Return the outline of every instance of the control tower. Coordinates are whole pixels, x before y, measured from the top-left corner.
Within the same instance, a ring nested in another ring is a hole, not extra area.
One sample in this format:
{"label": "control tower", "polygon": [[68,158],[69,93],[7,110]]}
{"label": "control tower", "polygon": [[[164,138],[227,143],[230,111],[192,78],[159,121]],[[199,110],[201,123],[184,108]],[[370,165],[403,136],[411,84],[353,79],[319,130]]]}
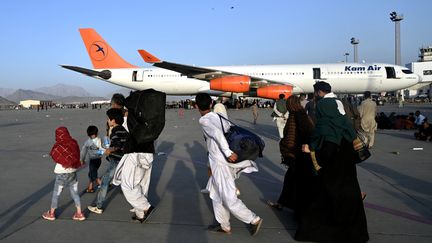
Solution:
{"label": "control tower", "polygon": [[432,46],[427,46],[429,47],[421,47],[419,51],[419,58],[421,58],[417,61],[422,62],[428,62],[432,61]]}

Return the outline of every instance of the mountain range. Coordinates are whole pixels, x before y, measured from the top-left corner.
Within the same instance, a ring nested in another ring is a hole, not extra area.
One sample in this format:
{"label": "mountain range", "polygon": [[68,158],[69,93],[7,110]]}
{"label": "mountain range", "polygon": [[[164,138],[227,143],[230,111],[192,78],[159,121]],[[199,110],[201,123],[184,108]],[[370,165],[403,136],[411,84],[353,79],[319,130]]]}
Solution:
{"label": "mountain range", "polygon": [[[18,89],[16,90],[8,88],[0,88],[0,93],[1,103],[4,104],[11,102],[18,103],[23,100],[50,100],[56,103],[77,103],[75,102],[88,103],[97,100],[109,100],[113,93],[120,93],[127,97],[130,93],[131,89],[121,88],[112,92],[108,94],[104,97],[99,97],[87,92],[84,88],[77,86],[62,84],[57,84],[52,86],[47,87],[43,87],[31,90],[23,89]],[[192,97],[180,96],[167,96],[167,100],[169,101],[185,99],[189,99]]]}
{"label": "mountain range", "polygon": [[105,100],[109,99],[108,97],[112,97],[110,93],[107,97],[100,97],[95,96],[88,92],[84,89],[82,87],[62,84],[57,84],[49,87],[43,87],[32,90],[20,89],[16,90],[4,88],[0,88],[0,96],[2,96],[8,100],[13,102],[18,103],[23,100],[51,100],[57,103],[90,102],[96,100]]}

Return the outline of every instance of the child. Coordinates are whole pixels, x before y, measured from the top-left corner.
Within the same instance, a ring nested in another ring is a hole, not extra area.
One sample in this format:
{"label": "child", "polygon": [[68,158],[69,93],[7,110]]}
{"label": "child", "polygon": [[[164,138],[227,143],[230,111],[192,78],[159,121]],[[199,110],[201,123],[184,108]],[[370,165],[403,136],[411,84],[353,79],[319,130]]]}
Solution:
{"label": "child", "polygon": [[98,178],[98,169],[101,164],[101,157],[102,153],[100,153],[101,149],[102,149],[101,140],[98,136],[98,128],[92,125],[87,128],[87,134],[89,138],[82,147],[80,157],[81,163],[84,164],[83,160],[84,161],[89,161],[89,171],[88,175],[89,179],[89,183],[86,192],[89,193],[94,193],[93,184],[96,182],[99,186],[102,182]]}
{"label": "child", "polygon": [[[196,103],[202,117],[198,120],[203,130],[205,139],[207,144],[209,162],[212,174],[208,182],[207,189],[212,200],[214,213],[218,224],[209,226],[208,231],[231,234],[230,217],[230,213],[240,220],[249,225],[251,236],[257,235],[263,220],[253,212],[247,208],[245,204],[239,199],[236,194],[235,177],[231,168],[230,163],[235,162],[238,158],[237,154],[230,150],[227,142],[224,136],[224,132],[221,123],[222,121],[218,115],[210,110],[212,100],[209,94],[201,93],[196,96]],[[224,127],[229,127],[229,124],[225,124]],[[250,166],[245,165],[245,169]],[[235,165],[240,166],[240,164]]]}
{"label": "child", "polygon": [[56,175],[50,210],[46,212],[41,216],[45,219],[51,221],[55,220],[55,211],[58,205],[58,199],[64,187],[69,187],[71,195],[75,203],[76,208],[76,212],[73,216],[73,220],[82,221],[86,219],[81,210],[80,199],[78,192],[78,183],[76,173],[77,168],[81,166],[79,158],[79,148],[77,142],[70,135],[66,127],[60,127],[55,130],[56,141],[50,153],[51,156],[56,164],[54,171]]}
{"label": "child", "polygon": [[123,117],[123,113],[121,109],[114,108],[110,108],[107,112],[108,120],[108,124],[111,129],[110,140],[110,147],[106,149],[104,154],[108,155],[106,159],[110,162],[107,170],[105,174],[103,175],[101,184],[97,196],[97,200],[96,205],[87,207],[92,213],[103,214],[103,204],[106,198],[108,187],[110,183],[113,178],[115,170],[125,151],[125,147],[128,137],[128,133],[122,125],[124,121]]}

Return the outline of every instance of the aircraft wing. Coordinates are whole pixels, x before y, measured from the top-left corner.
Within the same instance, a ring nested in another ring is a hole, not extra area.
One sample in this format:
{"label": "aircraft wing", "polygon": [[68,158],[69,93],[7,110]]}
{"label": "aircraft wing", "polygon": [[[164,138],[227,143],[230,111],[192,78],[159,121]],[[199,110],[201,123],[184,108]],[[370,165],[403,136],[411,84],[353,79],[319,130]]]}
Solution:
{"label": "aircraft wing", "polygon": [[251,83],[251,87],[258,87],[265,86],[271,84],[278,84],[291,85],[290,83],[272,80],[265,79],[258,77],[236,73],[213,69],[201,67],[187,65],[174,63],[170,62],[162,61],[148,52],[144,50],[137,50],[145,62],[152,64],[156,67],[162,68],[177,72],[188,77],[203,80],[209,82],[214,79],[219,78],[230,76],[249,76]]}

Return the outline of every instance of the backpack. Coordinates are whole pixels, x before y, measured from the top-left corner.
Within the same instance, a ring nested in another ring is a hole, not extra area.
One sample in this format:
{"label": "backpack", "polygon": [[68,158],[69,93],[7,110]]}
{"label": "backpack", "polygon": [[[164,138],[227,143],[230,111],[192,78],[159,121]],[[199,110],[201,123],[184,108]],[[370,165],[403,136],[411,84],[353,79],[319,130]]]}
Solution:
{"label": "backpack", "polygon": [[146,90],[136,91],[132,92],[126,99],[126,105],[128,112],[127,124],[131,137],[139,144],[155,141],[163,130],[165,123],[165,117],[166,95],[165,93],[157,91],[153,89],[148,89]]}
{"label": "backpack", "polygon": [[264,141],[258,136],[252,132],[241,127],[235,124],[226,118],[218,114],[220,118],[221,122],[222,130],[225,131],[223,126],[222,119],[228,121],[231,125],[227,133],[224,134],[227,141],[230,149],[238,155],[238,158],[236,162],[240,162],[244,160],[251,160],[255,161],[259,157],[263,157],[263,152],[265,145]]}

